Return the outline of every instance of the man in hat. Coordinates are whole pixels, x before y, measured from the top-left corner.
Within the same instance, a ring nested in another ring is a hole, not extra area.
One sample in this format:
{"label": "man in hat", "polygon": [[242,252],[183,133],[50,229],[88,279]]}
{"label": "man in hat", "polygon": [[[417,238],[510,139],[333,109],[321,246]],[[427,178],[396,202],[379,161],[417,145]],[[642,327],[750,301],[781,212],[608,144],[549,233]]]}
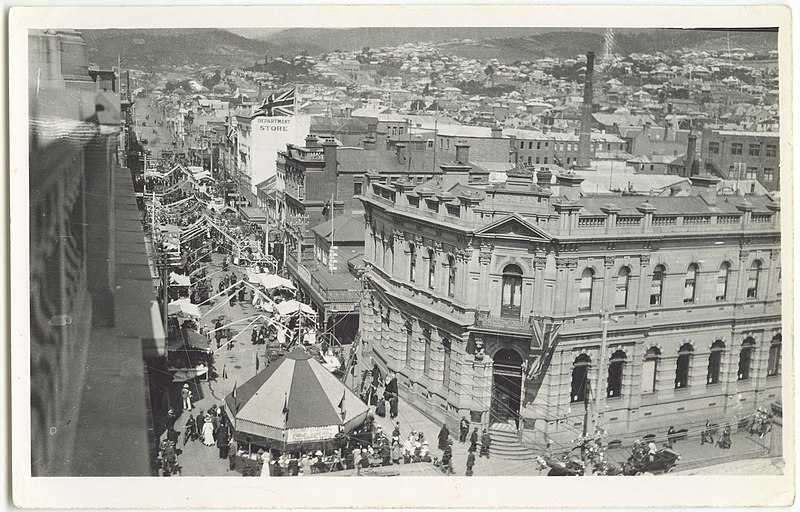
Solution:
{"label": "man in hat", "polygon": [[490,449],[491,439],[490,435],[484,427],[483,432],[481,439],[481,448],[479,457],[483,457],[485,455],[488,459],[490,454],[489,449]]}
{"label": "man in hat", "polygon": [[470,443],[469,452],[473,452],[477,451],[478,435],[478,428],[474,427],[473,431],[470,437]]}
{"label": "man in hat", "polygon": [[223,428],[220,428],[217,433],[217,445],[219,452],[219,459],[228,459],[229,445],[229,439],[227,429]]}
{"label": "man in hat", "polygon": [[181,390],[182,404],[183,410],[192,410],[192,404],[191,400],[192,394],[191,390],[189,388],[189,384],[186,382]]}
{"label": "man in hat", "polygon": [[465,443],[469,430],[470,423],[465,416],[462,416],[459,427],[460,429],[460,443]]}
{"label": "man in hat", "polygon": [[217,348],[220,348],[220,343],[223,336],[222,329],[223,326],[221,322],[221,319],[218,319],[215,324],[215,338],[216,340]]}
{"label": "man in hat", "polygon": [[174,409],[170,408],[169,409],[167,414],[166,423],[166,430],[170,430],[174,429],[174,426],[177,419],[177,417],[174,411]]}

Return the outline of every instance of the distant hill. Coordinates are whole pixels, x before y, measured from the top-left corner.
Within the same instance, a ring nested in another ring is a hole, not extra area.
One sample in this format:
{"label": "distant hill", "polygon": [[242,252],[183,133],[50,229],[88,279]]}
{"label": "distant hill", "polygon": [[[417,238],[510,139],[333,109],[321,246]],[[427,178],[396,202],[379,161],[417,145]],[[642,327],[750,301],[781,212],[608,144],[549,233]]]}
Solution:
{"label": "distant hill", "polygon": [[88,47],[89,61],[103,66],[116,65],[119,54],[127,66],[154,69],[164,66],[171,67],[195,63],[205,66],[214,65],[243,65],[252,66],[255,60],[259,59],[263,61],[265,53],[272,48],[268,43],[246,38],[224,30],[202,28],[204,29],[127,29],[81,30]]}
{"label": "distant hill", "polygon": [[[401,45],[412,42],[436,42],[445,52],[469,58],[486,59],[495,58],[508,63],[548,57],[572,57],[594,50],[600,57],[606,48],[605,29],[564,29],[513,27],[509,28],[412,28],[320,29],[316,28],[262,29],[232,29],[240,34],[221,29],[128,29],[82,30],[88,49],[90,61],[104,66],[115,65],[119,54],[127,66],[154,69],[192,64],[204,66],[252,66],[256,60],[263,61],[265,54],[274,57],[282,54],[288,57],[305,52],[314,55],[340,50],[347,51]],[[614,29],[613,52],[621,54],[667,52],[677,50],[716,50],[741,47],[753,51],[765,51],[777,48],[777,32],[750,32],[662,29]]]}
{"label": "distant hill", "polygon": [[[670,52],[677,50],[690,51],[706,51],[731,49],[740,47],[750,51],[766,51],[777,48],[777,32],[688,30],[674,29],[614,29],[612,52],[620,54]],[[600,57],[604,52],[606,45],[604,31],[552,30],[546,33],[520,37],[488,39],[482,41],[477,45],[454,45],[449,49],[452,53],[465,57],[484,59],[496,58],[505,62],[523,61],[549,57],[567,58],[593,51]]]}
{"label": "distant hill", "polygon": [[[510,27],[499,28],[439,27],[367,27],[342,29],[296,28],[265,34],[258,38],[274,45],[286,48],[304,49],[312,54],[331,52],[335,50],[347,51],[360,50],[365,47],[375,48],[400,46],[408,43],[421,42],[437,42],[455,39],[461,40],[468,39],[476,40],[523,37],[552,31],[552,28]],[[604,29],[590,29],[602,35]]]}

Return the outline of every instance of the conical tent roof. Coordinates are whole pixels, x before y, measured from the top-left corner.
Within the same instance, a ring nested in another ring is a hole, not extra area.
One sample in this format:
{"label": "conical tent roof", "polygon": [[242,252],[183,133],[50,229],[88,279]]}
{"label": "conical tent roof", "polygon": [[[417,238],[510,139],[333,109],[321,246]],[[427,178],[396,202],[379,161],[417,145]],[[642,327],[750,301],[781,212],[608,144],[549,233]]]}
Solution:
{"label": "conical tent roof", "polygon": [[[229,414],[233,418],[236,431],[271,439],[291,442],[293,435],[285,435],[293,431],[298,438],[300,429],[306,429],[306,435],[324,436],[327,431],[331,437],[341,430],[348,431],[358,426],[366,416],[369,408],[356,395],[301,347],[297,347],[292,351],[273,363],[225,397],[225,404]],[[312,434],[308,434],[309,429],[319,429]]]}

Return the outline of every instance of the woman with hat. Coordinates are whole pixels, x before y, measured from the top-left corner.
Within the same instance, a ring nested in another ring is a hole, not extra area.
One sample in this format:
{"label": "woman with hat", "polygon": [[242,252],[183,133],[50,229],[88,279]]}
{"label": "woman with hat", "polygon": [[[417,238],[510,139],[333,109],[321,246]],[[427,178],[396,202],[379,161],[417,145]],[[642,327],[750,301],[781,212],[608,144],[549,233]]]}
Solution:
{"label": "woman with hat", "polygon": [[214,427],[210,416],[206,416],[202,427],[202,431],[203,444],[207,446],[215,446],[214,431]]}

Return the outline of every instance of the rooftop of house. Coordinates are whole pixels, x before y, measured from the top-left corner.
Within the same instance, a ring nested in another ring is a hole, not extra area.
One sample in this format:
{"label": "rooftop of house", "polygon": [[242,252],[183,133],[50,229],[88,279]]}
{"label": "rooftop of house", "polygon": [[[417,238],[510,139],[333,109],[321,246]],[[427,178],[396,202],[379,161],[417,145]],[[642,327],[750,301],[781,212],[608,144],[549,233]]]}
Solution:
{"label": "rooftop of house", "polygon": [[355,243],[360,242],[363,246],[364,238],[364,225],[363,214],[343,214],[333,217],[333,221],[327,220],[313,227],[312,231],[329,243],[331,242],[331,231],[333,227],[333,233],[334,243]]}

